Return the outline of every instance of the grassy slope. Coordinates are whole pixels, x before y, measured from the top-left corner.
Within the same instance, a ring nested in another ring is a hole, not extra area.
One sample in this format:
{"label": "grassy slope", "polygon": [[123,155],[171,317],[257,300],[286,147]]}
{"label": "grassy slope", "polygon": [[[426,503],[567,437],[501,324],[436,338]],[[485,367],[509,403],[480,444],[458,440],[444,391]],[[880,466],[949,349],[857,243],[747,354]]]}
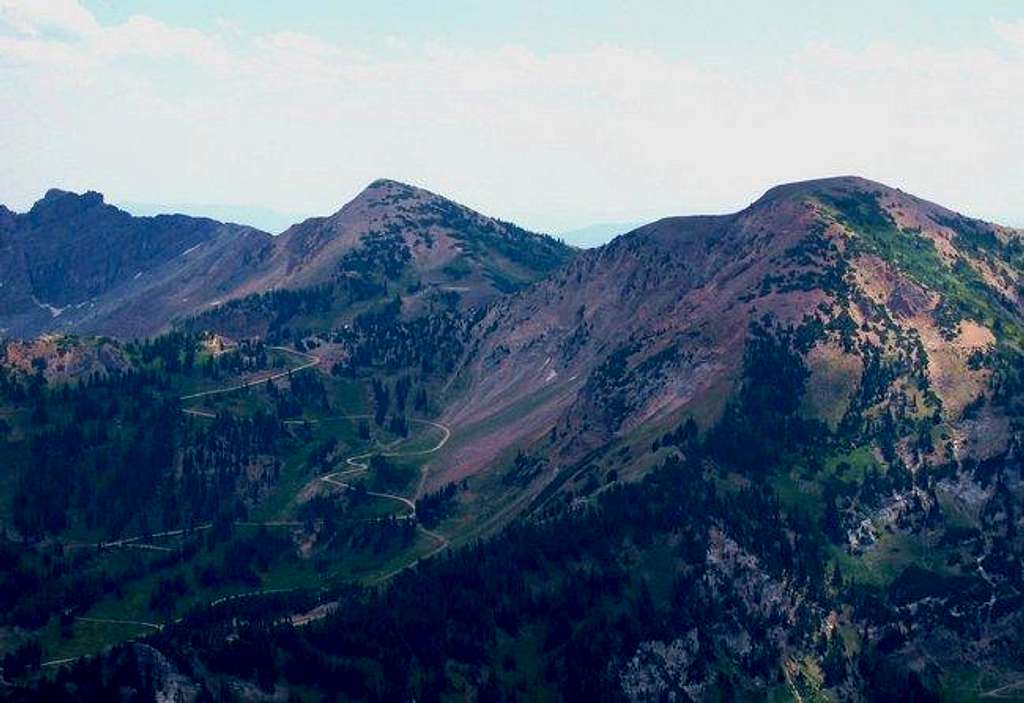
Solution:
{"label": "grassy slope", "polygon": [[[182,561],[149,572],[152,564],[167,556],[167,552],[138,549],[107,549],[95,556],[87,568],[93,572],[122,573],[127,566],[134,565],[142,575],[121,580],[118,592],[103,597],[80,617],[162,623],[167,615],[152,611],[148,601],[160,580],[180,576],[188,583],[188,592],[177,601],[172,618],[181,615],[191,607],[230,595],[268,589],[304,589],[330,586],[343,580],[374,581],[433,550],[435,542],[421,533],[406,550],[381,554],[354,552],[329,546],[315,549],[310,557],[300,557],[297,550],[275,557],[268,570],[258,573],[258,584],[228,583],[206,588],[195,577],[205,566],[215,566],[223,560],[226,543],[222,541]],[[272,491],[251,510],[247,520],[254,522],[298,520],[299,494],[317,479],[307,462],[312,450],[329,437],[338,442],[333,470],[349,469],[344,458],[399,439],[374,428],[370,442],[359,439],[353,415],[371,415],[365,390],[356,382],[324,375],[331,413],[306,412],[308,436],[301,431],[282,459],[281,477]],[[153,630],[142,625],[75,621],[71,637],[63,637],[55,615],[37,634],[44,648],[44,660],[78,656]],[[246,417],[273,405],[264,387],[260,385],[236,392],[187,401],[184,406],[215,412],[227,411]],[[219,380],[174,377],[169,393],[182,394],[230,386],[297,364],[293,355],[272,351],[271,370]],[[370,487],[412,496],[417,484],[423,457],[410,456],[395,460],[403,480],[398,484],[386,484],[372,475],[365,479]],[[371,498],[351,515],[368,519],[404,514],[408,510],[397,502]],[[432,428],[412,427],[414,434],[402,442],[403,450],[420,451],[436,444],[438,432]],[[26,459],[24,442],[4,443],[1,450],[11,466]],[[0,498],[5,506],[10,505],[13,471],[0,471]],[[90,541],[103,538],[101,534],[75,529],[62,537],[68,541]],[[168,537],[148,541],[154,545],[177,550],[188,538]],[[297,529],[283,526],[265,528],[298,537]],[[252,534],[256,526],[235,526],[235,535]],[[4,650],[24,639],[20,636],[8,640]],[[4,413],[13,422],[18,416]],[[18,436],[18,422],[11,437]]]}

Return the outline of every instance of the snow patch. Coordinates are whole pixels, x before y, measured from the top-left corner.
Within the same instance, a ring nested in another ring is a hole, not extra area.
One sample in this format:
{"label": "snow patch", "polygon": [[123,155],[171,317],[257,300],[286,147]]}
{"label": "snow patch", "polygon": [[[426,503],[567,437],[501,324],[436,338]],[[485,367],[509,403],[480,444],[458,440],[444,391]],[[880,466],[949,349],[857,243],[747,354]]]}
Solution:
{"label": "snow patch", "polygon": [[195,250],[200,247],[202,243],[200,243],[191,247],[183,252],[182,255],[183,256],[187,255]]}

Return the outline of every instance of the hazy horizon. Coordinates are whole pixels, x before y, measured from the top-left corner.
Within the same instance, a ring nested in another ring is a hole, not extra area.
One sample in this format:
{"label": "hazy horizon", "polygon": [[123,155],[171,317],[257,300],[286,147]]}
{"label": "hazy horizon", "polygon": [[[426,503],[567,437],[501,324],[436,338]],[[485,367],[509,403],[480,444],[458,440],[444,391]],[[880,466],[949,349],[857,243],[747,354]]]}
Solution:
{"label": "hazy horizon", "polygon": [[[197,217],[205,217],[228,223],[247,225],[274,235],[281,234],[291,226],[310,218],[327,216],[345,204],[340,202],[334,211],[299,213],[278,211],[256,205],[221,203],[158,203],[123,201],[111,198],[104,192],[105,201],[135,216],[151,216],[165,214],[181,214]],[[542,231],[578,248],[593,248],[609,242],[617,236],[662,218],[676,215],[713,214],[717,213],[680,213],[670,213],[624,222],[588,222],[554,231]],[[996,224],[1024,229],[1024,219],[1017,220],[1011,219],[995,220]]]}
{"label": "hazy horizon", "polygon": [[648,221],[669,215],[735,211],[779,183],[842,174],[862,175],[982,218],[1015,226],[1024,222],[1019,163],[1024,162],[1024,5],[994,0],[970,4],[905,2],[808,9],[799,3],[650,3],[626,13],[615,3],[598,1],[581,14],[571,3],[528,3],[511,8],[452,1],[444,9],[394,6],[353,9],[319,1],[291,9],[233,1],[215,4],[160,1],[0,0],[1,149],[0,202],[22,211],[50,187],[101,190],[112,203],[211,203],[204,207],[245,209],[276,222],[273,213],[331,213],[375,178],[385,176],[422,186],[527,228],[558,234],[604,223]]}

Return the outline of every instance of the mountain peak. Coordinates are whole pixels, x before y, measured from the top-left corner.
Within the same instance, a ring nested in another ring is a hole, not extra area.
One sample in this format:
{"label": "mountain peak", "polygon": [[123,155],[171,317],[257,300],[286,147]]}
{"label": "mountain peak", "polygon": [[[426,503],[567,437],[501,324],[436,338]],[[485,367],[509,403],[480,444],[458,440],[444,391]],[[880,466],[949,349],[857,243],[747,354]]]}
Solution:
{"label": "mountain peak", "polygon": [[843,175],[781,184],[771,188],[762,195],[752,206],[764,204],[783,199],[827,195],[836,195],[853,192],[892,192],[896,189],[881,183],[858,176],[850,175]]}
{"label": "mountain peak", "polygon": [[413,199],[436,198],[441,197],[425,189],[412,185],[391,179],[380,178],[373,181],[368,185],[354,198],[353,202],[368,200],[377,201],[383,200],[389,202],[396,202]]}
{"label": "mountain peak", "polygon": [[397,180],[386,178],[378,178],[370,183],[365,190],[378,189],[391,189],[395,188],[400,189],[413,189],[414,186]]}
{"label": "mountain peak", "polygon": [[560,242],[487,216],[426,189],[389,179],[376,179],[332,215],[310,218],[287,229],[275,242],[274,250],[257,276],[245,284],[244,294],[272,287],[303,287],[354,276],[396,288],[403,275],[416,281],[409,305],[430,306],[439,294],[445,294],[445,302],[469,307],[489,301],[499,293],[517,290],[565,263],[574,252]]}
{"label": "mountain peak", "polygon": [[380,178],[371,182],[354,197],[333,214],[323,218],[312,218],[313,221],[333,221],[339,218],[350,219],[354,217],[362,220],[370,212],[378,217],[382,216],[386,217],[398,211],[418,208],[429,203],[448,202],[446,198],[423,188],[387,178]]}
{"label": "mountain peak", "polygon": [[101,193],[91,190],[80,194],[51,187],[44,196],[33,205],[29,213],[35,220],[72,217],[83,212],[105,205],[104,197]]}
{"label": "mountain peak", "polygon": [[68,202],[75,201],[89,205],[104,204],[104,198],[103,194],[96,191],[90,190],[81,194],[56,188],[50,188],[44,195],[41,202],[51,203],[58,202]]}
{"label": "mountain peak", "polygon": [[313,222],[333,222],[339,219],[355,217],[362,219],[367,211],[380,211],[382,206],[389,206],[405,204],[418,199],[439,197],[420,188],[390,179],[380,178],[373,181],[366,186],[354,197],[331,214],[326,216],[314,217],[292,226],[288,231],[300,226]]}

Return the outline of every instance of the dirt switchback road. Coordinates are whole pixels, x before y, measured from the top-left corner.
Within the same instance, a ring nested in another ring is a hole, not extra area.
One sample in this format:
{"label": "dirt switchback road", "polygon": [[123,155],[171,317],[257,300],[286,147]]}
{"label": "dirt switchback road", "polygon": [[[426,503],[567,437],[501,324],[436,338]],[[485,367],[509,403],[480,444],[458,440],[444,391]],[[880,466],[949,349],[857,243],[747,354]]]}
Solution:
{"label": "dirt switchback road", "polygon": [[[297,355],[306,359],[305,363],[293,368],[231,386],[194,393],[181,396],[180,400],[185,401],[205,397],[233,392],[289,376],[289,375],[315,366],[321,362],[320,358],[311,354],[290,349],[283,347],[273,346],[267,348]],[[213,416],[197,411],[191,411],[191,414],[207,417]]]}
{"label": "dirt switchback road", "polygon": [[[409,422],[433,427],[442,433],[436,445],[423,450],[366,452],[348,457],[345,463],[352,468],[322,476],[318,479],[335,487],[350,490],[356,487],[340,479],[365,474],[369,469],[368,459],[376,454],[392,457],[406,457],[430,455],[442,449],[452,435],[450,428],[440,423],[423,419],[409,418]],[[289,376],[294,373],[317,366],[322,360],[317,356],[283,347],[274,346],[268,348],[302,356],[306,361],[296,367],[230,386],[180,396],[181,402],[234,392]],[[213,524],[207,523],[190,527],[96,543],[69,543],[64,548],[137,548],[172,551],[171,548],[150,544],[152,538],[175,537],[209,529]],[[442,535],[417,524],[417,529],[436,543],[435,547],[419,558],[380,577],[377,581],[382,582],[448,547],[450,541]],[[413,499],[390,493],[367,491],[368,495],[400,503],[409,511],[397,519],[416,520],[415,498],[422,492],[426,474],[422,471]],[[160,630],[164,625],[145,621],[95,618],[76,616],[76,620],[85,622],[130,625]],[[293,625],[303,625],[321,618],[329,612],[333,604],[326,603],[307,613],[297,615],[292,618]],[[210,602],[211,606],[242,598],[287,592],[294,589],[259,590],[222,597]],[[269,522],[235,522],[239,525],[274,527],[299,527],[301,523],[290,521]],[[183,413],[202,418],[215,418],[216,414],[193,408],[183,408]],[[45,667],[58,666],[76,661],[80,656],[42,662]],[[287,424],[316,423],[320,420],[285,420]],[[364,419],[366,415],[338,416],[345,419]]]}
{"label": "dirt switchback road", "polygon": [[[351,490],[356,486],[338,479],[365,474],[369,469],[368,459],[375,455],[390,457],[399,457],[422,456],[432,454],[442,449],[451,437],[452,432],[448,427],[440,423],[428,420],[410,418],[409,421],[430,426],[441,431],[442,435],[435,445],[427,449],[408,451],[373,451],[354,455],[346,459],[345,463],[353,468],[325,475],[319,479],[331,485]],[[410,510],[400,519],[416,519],[415,501],[398,495],[371,491],[365,491],[369,495],[398,502]],[[448,546],[448,540],[443,536],[418,524],[418,529],[440,545],[429,554],[432,554]],[[419,496],[425,474],[421,472],[421,476],[414,499]]]}

